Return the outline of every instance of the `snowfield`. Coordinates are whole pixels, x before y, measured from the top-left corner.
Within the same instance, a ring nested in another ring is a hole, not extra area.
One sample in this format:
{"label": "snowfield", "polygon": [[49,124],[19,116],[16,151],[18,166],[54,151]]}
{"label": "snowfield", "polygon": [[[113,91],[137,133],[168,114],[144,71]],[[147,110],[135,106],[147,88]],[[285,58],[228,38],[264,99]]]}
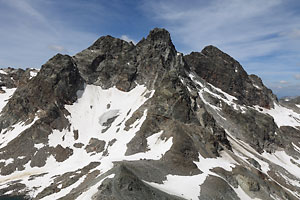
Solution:
{"label": "snowfield", "polygon": [[255,107],[258,111],[262,110],[262,113],[268,114],[274,118],[274,120],[278,127],[283,126],[290,126],[296,128],[300,127],[300,114],[297,113],[292,110],[278,104],[274,102],[274,108],[270,109],[262,108],[258,106],[255,106]]}

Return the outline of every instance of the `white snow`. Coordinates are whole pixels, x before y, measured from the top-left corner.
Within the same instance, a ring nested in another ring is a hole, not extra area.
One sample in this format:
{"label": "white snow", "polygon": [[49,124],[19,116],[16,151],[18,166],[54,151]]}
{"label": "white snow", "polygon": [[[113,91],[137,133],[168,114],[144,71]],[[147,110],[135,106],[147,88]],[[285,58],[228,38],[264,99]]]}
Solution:
{"label": "white snow", "polygon": [[6,166],[14,162],[14,159],[12,158],[8,158],[10,159],[5,160],[5,166]]}
{"label": "white snow", "polygon": [[69,193],[70,193],[72,189],[78,187],[84,180],[86,176],[87,175],[83,176],[77,181],[75,183],[68,187],[64,188],[58,192],[54,193],[43,198],[40,200],[50,200],[57,199],[61,198],[65,196]]}
{"label": "white snow", "polygon": [[[299,178],[300,174],[299,175],[300,172],[299,167],[291,162],[292,158],[296,163],[300,164],[300,160],[294,160],[291,156],[287,155],[284,151],[275,151],[277,152],[271,154],[265,152],[261,155],[257,153],[254,149],[244,142],[236,139],[226,130],[226,132],[234,153],[239,158],[247,162],[247,158],[253,158],[259,163],[261,167],[261,171],[266,175],[268,176],[268,178],[279,184],[279,183],[268,175],[268,171],[270,170],[270,166],[269,168],[270,163],[273,163],[282,167],[288,171],[291,174]],[[299,182],[299,181],[291,179],[281,174],[279,175],[286,179],[286,183],[296,186],[298,186]],[[246,195],[240,187],[237,191],[237,189],[233,188],[242,200],[243,199],[250,199],[243,196]],[[281,185],[283,187],[289,191],[297,196],[298,194]]]}
{"label": "white snow", "polygon": [[[220,100],[224,102],[235,109],[236,110],[241,111],[242,113],[246,111],[247,109],[246,107],[238,104],[233,101],[239,100],[237,98],[231,95],[230,95],[219,88],[216,87],[209,83],[206,84],[210,87],[205,87],[202,83],[195,79],[196,76],[194,74],[190,73],[189,76],[193,81],[201,87],[201,89],[199,89],[198,93],[200,97],[204,103],[212,108],[217,111],[221,111],[221,108],[217,106],[213,105],[206,100],[203,94],[203,93],[207,93]],[[218,114],[223,118],[219,113]]]}
{"label": "white snow", "polygon": [[[199,162],[194,162],[197,166],[203,173],[201,174],[190,176],[168,175],[166,180],[161,184],[156,183],[152,182],[148,182],[144,181],[146,183],[158,189],[170,194],[193,200],[197,200],[201,190],[201,185],[209,175],[217,176],[220,177],[220,176],[210,171],[210,169],[217,167],[221,167],[226,170],[231,171],[233,166],[234,167],[236,163],[226,152],[222,152],[221,157],[215,158],[204,158],[199,154]],[[180,187],[177,185],[180,184]]]}
{"label": "white snow", "polygon": [[34,147],[38,149],[40,149],[45,146],[43,143],[38,143],[40,144],[34,144]]}
{"label": "white snow", "polygon": [[7,73],[3,70],[1,68],[0,73],[1,74],[7,75]]}
{"label": "white snow", "polygon": [[253,84],[253,86],[260,90],[261,90],[261,88],[255,84]]}
{"label": "white snow", "polygon": [[2,87],[2,89],[6,92],[4,93],[0,93],[0,111],[2,111],[2,110],[7,103],[7,102],[11,96],[12,96],[16,89],[16,88],[9,89],[5,87]]}
{"label": "white snow", "polygon": [[[274,102],[274,108],[270,109],[263,108],[258,106],[255,106],[256,109],[260,112],[271,115],[274,119],[274,120],[278,127],[283,126],[291,126],[297,128],[297,126],[300,126],[300,114],[297,113],[292,110],[277,104],[277,103]],[[263,111],[260,111],[261,110]]]}
{"label": "white snow", "polygon": [[[264,152],[262,155],[262,156],[275,164],[280,166],[284,168],[286,170],[291,174],[299,178],[300,180],[300,172],[299,167],[291,162],[291,159],[293,159],[291,156],[287,155],[285,151],[276,151],[276,152],[271,154]],[[296,162],[299,164],[300,164],[300,161],[298,160],[293,160]]]}
{"label": "white snow", "polygon": [[198,196],[200,195],[200,186],[205,180],[207,175],[205,174],[199,174],[201,175],[188,176],[168,175],[167,176],[167,180],[163,181],[163,184],[158,184],[158,183],[143,181],[147,184],[151,186],[169,194],[175,195],[186,199],[198,200]]}
{"label": "white snow", "polygon": [[241,200],[261,200],[258,198],[252,198],[246,194],[244,190],[239,186],[238,188],[233,188],[236,193]]}
{"label": "white snow", "polygon": [[30,78],[28,79],[30,79],[36,76],[38,72],[34,71],[30,71]]}
{"label": "white snow", "polygon": [[[209,83],[207,84],[211,86],[209,87],[211,87],[220,93],[221,93],[225,96],[228,101],[233,102],[235,100],[239,100],[237,98],[231,95],[230,95],[219,88],[216,87]],[[225,98],[220,97],[223,99]]]}
{"label": "white snow", "polygon": [[296,104],[297,107],[300,108],[300,105]]}
{"label": "white snow", "polygon": [[300,147],[299,147],[293,143],[292,144],[293,146],[296,151],[298,151],[299,154],[300,152]]}
{"label": "white snow", "polygon": [[9,128],[12,128],[12,130],[10,129],[3,129],[0,133],[0,148],[2,148],[8,144],[10,142],[15,139],[24,131],[32,126],[38,118],[39,117],[35,117],[33,121],[29,124],[25,125],[25,122],[21,122]]}
{"label": "white snow", "polygon": [[[55,129],[48,137],[50,148],[59,145],[73,149],[73,154],[63,162],[57,162],[52,155],[47,158],[45,166],[41,167],[31,167],[29,161],[25,166],[25,170],[21,171],[17,171],[10,175],[6,176],[0,176],[0,184],[2,185],[10,181],[22,179],[21,183],[26,184],[27,190],[31,191],[31,196],[34,197],[45,188],[49,186],[54,181],[53,177],[68,172],[75,171],[84,167],[91,163],[96,161],[102,163],[96,169],[104,173],[113,167],[113,161],[132,160],[138,160],[142,158],[153,159],[160,159],[163,154],[171,148],[172,144],[172,137],[167,140],[161,139],[162,131],[147,138],[148,148],[146,152],[125,156],[127,145],[139,130],[147,116],[147,109],[142,110],[140,117],[130,126],[129,130],[125,130],[125,123],[139,107],[143,105],[155,92],[147,90],[146,87],[138,85],[129,92],[124,92],[114,88],[103,90],[100,86],[86,85],[84,91],[78,91],[78,100],[72,105],[66,105],[65,108],[69,111],[70,115],[66,116],[71,124],[71,128],[60,131]],[[74,143],[82,143],[86,146],[92,137],[107,142],[105,147],[109,154],[105,156],[100,153],[91,154],[86,152],[85,147],[79,148],[72,147]],[[44,199],[54,199],[65,196],[69,192],[80,184],[83,180],[83,178],[69,187],[65,188],[55,195],[48,196]],[[14,129],[3,136],[6,142],[2,145],[5,146],[9,141],[8,135],[12,135],[11,139],[15,138],[17,134],[31,125],[24,126],[17,124]],[[102,129],[108,128],[102,124],[112,117],[116,117],[112,125],[106,132],[102,133]],[[32,180],[28,180],[29,176],[42,174],[47,173]],[[79,138],[75,140],[73,130],[78,130]],[[113,139],[117,140],[110,146],[107,144]],[[43,144],[36,144],[35,148],[41,148]]]}
{"label": "white snow", "polygon": [[[300,187],[300,181],[294,180],[281,173],[278,174],[278,175],[285,179],[286,183],[287,183],[294,186],[299,187]],[[300,195],[300,190],[299,193]]]}
{"label": "white snow", "polygon": [[172,140],[173,139],[169,138],[165,141],[160,139],[161,135],[162,135],[163,131],[159,131],[161,132],[154,134],[147,138],[148,150],[148,151],[142,153],[138,153],[130,156],[126,156],[126,160],[132,160],[147,159],[158,160],[170,149],[173,144]]}
{"label": "white snow", "polygon": [[252,158],[256,160],[260,165],[262,170],[266,175],[269,170],[270,170],[269,165],[261,156],[261,155],[257,153],[258,152],[251,147],[251,146],[246,143],[242,141],[237,139],[230,134],[226,129],[227,139],[229,140],[232,147],[232,149],[234,153],[234,155],[238,156],[239,158],[245,162],[249,162],[247,160],[248,158]]}
{"label": "white snow", "polygon": [[189,76],[191,79],[192,80],[201,87],[205,87],[204,86],[202,83],[195,79],[196,76],[194,74],[190,73]]}

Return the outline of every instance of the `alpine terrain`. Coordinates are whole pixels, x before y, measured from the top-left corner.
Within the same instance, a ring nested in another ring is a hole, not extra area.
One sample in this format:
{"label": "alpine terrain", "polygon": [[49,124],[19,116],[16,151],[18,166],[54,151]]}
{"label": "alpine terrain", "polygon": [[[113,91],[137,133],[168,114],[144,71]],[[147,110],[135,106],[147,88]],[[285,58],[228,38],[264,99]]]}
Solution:
{"label": "alpine terrain", "polygon": [[164,29],[155,28],[144,38],[136,44],[109,36],[100,37],[94,44],[74,56],[57,54],[42,66],[40,70],[30,69],[25,70],[8,68],[0,71],[1,84],[0,95],[1,114],[0,119],[0,196],[21,196],[26,199],[105,200],[211,200],[284,199],[295,200],[300,199],[300,103],[292,105],[279,101],[270,89],[266,88],[259,77],[247,73],[237,61],[214,46],[207,46],[200,52],[193,52],[187,56],[177,52],[171,40],[170,34]]}

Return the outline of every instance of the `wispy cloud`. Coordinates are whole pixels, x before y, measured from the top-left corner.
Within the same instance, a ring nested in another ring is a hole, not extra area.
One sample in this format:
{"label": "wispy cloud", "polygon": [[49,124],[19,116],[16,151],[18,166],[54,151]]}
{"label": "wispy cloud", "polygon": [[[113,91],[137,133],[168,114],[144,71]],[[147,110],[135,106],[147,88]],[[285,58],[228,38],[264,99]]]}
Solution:
{"label": "wispy cloud", "polygon": [[24,1],[16,0],[12,0],[8,1],[2,0],[1,3],[4,3],[16,9],[21,12],[25,13],[27,15],[31,16],[35,19],[44,22],[46,22],[46,20],[42,14],[34,8],[31,6],[30,1],[22,0]]}
{"label": "wispy cloud", "polygon": [[283,80],[279,81],[280,84],[288,84],[290,82]]}
{"label": "wispy cloud", "polygon": [[[238,59],[246,59],[250,57],[267,55],[279,48],[287,40],[286,35],[298,35],[298,30],[294,27],[299,25],[300,16],[292,18],[289,13],[281,12],[282,0],[269,0],[261,1],[259,0],[247,1],[227,0],[229,1],[214,0],[204,3],[201,1],[193,1],[187,5],[178,1],[165,0],[167,1],[149,1],[144,5],[152,11],[157,20],[163,20],[170,29],[175,35],[175,41],[180,40],[183,46],[184,51],[200,50],[205,46],[211,44],[217,45]],[[288,33],[282,34],[281,31],[289,31]]]}
{"label": "wispy cloud", "polygon": [[[246,71],[260,75],[268,86],[272,86],[272,81],[277,81],[277,85],[283,79],[289,82],[293,83],[293,76],[286,76],[272,75],[274,72],[282,75],[284,70],[290,73],[288,74],[300,73],[300,68],[295,68],[297,61],[299,64],[300,40],[300,15],[298,11],[300,6],[299,1],[291,0],[255,0],[249,1],[229,0],[225,1],[221,0],[201,1],[192,0],[188,3],[177,0],[155,0],[151,1],[145,1],[142,8],[159,23],[164,25],[170,32],[178,50],[188,53],[191,51],[199,51],[207,45],[213,44],[232,56],[243,64]],[[287,88],[290,84],[285,84]]]}
{"label": "wispy cloud", "polygon": [[63,20],[55,18],[57,14],[54,9],[49,3],[54,3],[55,1],[51,1],[17,0],[12,0],[8,1],[4,0],[0,0],[0,41],[1,45],[0,52],[0,65],[4,67],[39,67],[57,52],[74,54],[89,46],[99,35],[89,32],[87,32],[73,28]]}
{"label": "wispy cloud", "polygon": [[65,47],[58,45],[49,45],[48,47],[49,49],[54,51],[57,52],[63,52],[67,53],[68,51]]}
{"label": "wispy cloud", "polygon": [[295,29],[291,30],[288,32],[283,32],[282,34],[283,36],[287,36],[291,38],[292,39],[300,39],[300,27],[299,29]]}

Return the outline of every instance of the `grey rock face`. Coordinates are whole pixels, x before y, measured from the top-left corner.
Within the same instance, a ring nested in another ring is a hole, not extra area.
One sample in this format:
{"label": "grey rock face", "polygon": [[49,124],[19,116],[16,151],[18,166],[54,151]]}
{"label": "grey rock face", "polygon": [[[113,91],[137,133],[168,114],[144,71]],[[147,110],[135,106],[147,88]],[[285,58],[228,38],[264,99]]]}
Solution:
{"label": "grey rock face", "polygon": [[[227,183],[227,182],[220,178],[215,176],[208,176],[205,181],[201,186],[201,191],[199,199],[204,200],[227,200],[225,199],[239,200],[239,198],[234,191]],[[211,186],[213,185],[214,187]]]}
{"label": "grey rock face", "polygon": [[238,62],[228,55],[224,53],[217,48],[213,46],[207,46],[200,52],[193,52],[190,54],[185,56],[184,58],[187,63],[191,68],[194,71],[202,78],[213,85],[234,96],[238,98],[239,102],[246,105],[259,105],[263,107],[269,108],[273,107],[273,101],[277,99],[272,93],[272,91],[266,88],[263,84],[261,80],[255,75],[249,76]]}
{"label": "grey rock face", "polygon": [[107,179],[100,185],[98,193],[95,194],[94,199],[100,200],[104,199],[111,200],[130,200],[134,199],[139,200],[137,199],[154,200],[178,200],[183,199],[163,192],[162,192],[148,185],[143,182],[132,172],[124,166],[121,165],[116,168],[116,176],[112,179]]}
{"label": "grey rock face", "polygon": [[53,110],[51,114],[53,115],[54,120],[58,116],[54,113],[59,111],[55,108],[62,108],[66,104],[72,104],[77,98],[76,92],[83,87],[83,81],[73,60],[70,56],[58,54],[50,59],[41,69],[37,76],[33,78],[28,84],[18,87],[13,96],[8,103],[3,109],[0,119],[0,124],[2,129],[14,124],[17,122],[22,121],[32,120],[33,115],[38,111],[48,111]]}
{"label": "grey rock face", "polygon": [[85,80],[89,84],[93,84],[102,86],[104,88],[109,88],[115,86],[121,90],[128,91],[134,87],[135,85],[132,83],[135,78],[136,70],[136,66],[134,62],[136,57],[136,53],[135,46],[131,43],[109,36],[105,36],[100,38],[91,46],[87,49],[81,52],[74,57],[81,75]]}

